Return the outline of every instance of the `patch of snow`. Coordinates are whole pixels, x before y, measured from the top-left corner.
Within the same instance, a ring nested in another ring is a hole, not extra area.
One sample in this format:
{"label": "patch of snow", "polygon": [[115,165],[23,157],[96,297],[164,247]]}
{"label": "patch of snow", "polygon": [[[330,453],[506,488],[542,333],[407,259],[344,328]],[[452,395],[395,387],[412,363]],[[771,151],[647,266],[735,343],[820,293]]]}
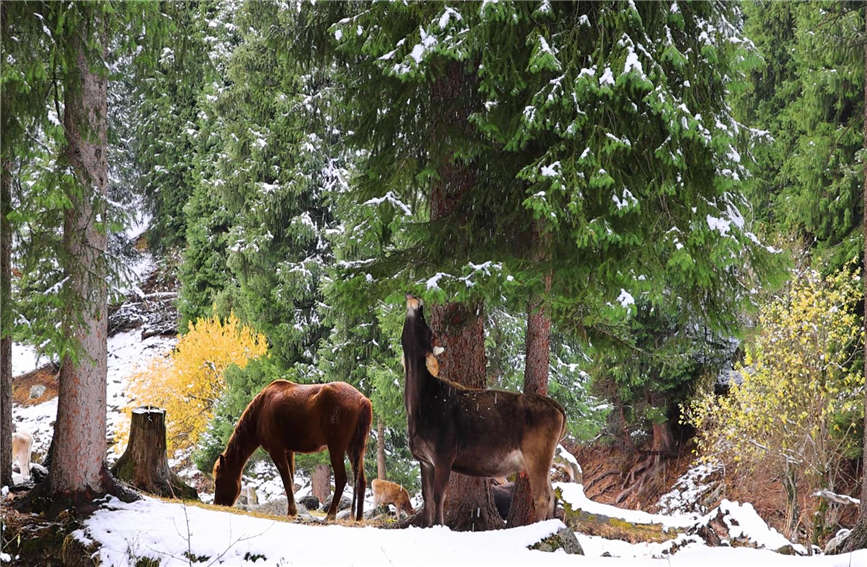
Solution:
{"label": "patch of snow", "polygon": [[35,348],[31,346],[12,343],[12,375],[17,376],[35,370],[39,365],[47,362],[46,358],[40,356]]}
{"label": "patch of snow", "polygon": [[625,308],[627,308],[635,303],[634,298],[630,293],[625,290],[621,288],[620,294],[616,300]]}
{"label": "patch of snow", "polygon": [[661,512],[669,514],[674,513],[689,513],[693,512],[706,513],[707,509],[700,503],[701,497],[708,493],[712,488],[708,480],[713,474],[721,470],[721,466],[717,464],[702,463],[688,469],[674,484],[669,492],[665,493],[659,498],[658,505]]}
{"label": "patch of snow", "polygon": [[559,520],[551,520],[517,528],[482,532],[454,532],[444,527],[386,530],[369,527],[355,528],[338,525],[318,526],[302,525],[205,509],[198,507],[146,498],[128,505],[112,497],[85,522],[83,529],[74,533],[82,541],[92,540],[100,543],[99,558],[103,565],[128,565],[131,556],[157,558],[163,567],[188,565],[187,553],[229,565],[255,565],[258,558],[268,565],[396,565],[419,564],[444,565],[474,565],[491,563],[516,565],[542,562],[565,565],[576,559],[565,554],[530,551],[527,547],[565,527]]}
{"label": "patch of snow", "polygon": [[596,502],[587,498],[584,492],[583,485],[574,483],[566,483],[558,482],[553,484],[555,489],[560,489],[563,501],[568,504],[574,509],[580,509],[591,513],[600,514],[615,518],[620,518],[635,524],[649,524],[653,523],[660,524],[666,529],[679,528],[684,529],[694,524],[699,517],[695,514],[674,514],[670,515],[654,514],[638,510],[630,510]]}

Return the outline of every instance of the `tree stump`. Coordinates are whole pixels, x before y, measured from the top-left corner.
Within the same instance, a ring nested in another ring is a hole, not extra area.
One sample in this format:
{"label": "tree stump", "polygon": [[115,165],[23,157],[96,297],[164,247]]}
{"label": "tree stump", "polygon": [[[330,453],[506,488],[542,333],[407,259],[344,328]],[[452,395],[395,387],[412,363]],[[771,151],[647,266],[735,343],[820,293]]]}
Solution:
{"label": "tree stump", "polygon": [[143,491],[165,497],[185,499],[199,499],[196,490],[186,484],[169,469],[166,450],[165,410],[150,406],[141,406],[132,411],[129,440],[126,450],[110,471],[116,477]]}
{"label": "tree stump", "polygon": [[329,467],[323,464],[317,464],[314,469],[311,477],[312,491],[312,495],[322,504],[329,502],[329,497],[331,493],[331,473]]}

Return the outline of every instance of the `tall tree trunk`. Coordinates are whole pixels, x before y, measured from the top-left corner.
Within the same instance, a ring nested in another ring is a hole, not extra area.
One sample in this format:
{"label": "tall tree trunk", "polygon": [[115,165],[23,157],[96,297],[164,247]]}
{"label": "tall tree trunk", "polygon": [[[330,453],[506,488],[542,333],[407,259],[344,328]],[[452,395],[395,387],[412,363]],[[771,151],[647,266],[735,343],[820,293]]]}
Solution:
{"label": "tall tree trunk", "polygon": [[[484,347],[484,329],[482,307],[478,304],[449,303],[432,307],[431,328],[445,350],[439,357],[441,377],[475,388],[486,388],[486,359]],[[445,523],[453,529],[463,531],[479,531],[503,527],[502,519],[497,511],[490,488],[491,479],[466,476],[452,471],[448,484],[445,508]]]}
{"label": "tall tree trunk", "polygon": [[377,478],[381,480],[386,480],[385,441],[384,437],[385,435],[385,428],[384,423],[381,417],[378,417],[377,422]]}
{"label": "tall tree trunk", "polygon": [[93,55],[101,59],[105,57],[106,29],[100,7],[91,7],[78,28],[68,37],[76,60],[67,72],[64,93],[64,125],[67,143],[65,158],[74,170],[80,188],[70,192],[71,207],[65,212],[63,243],[68,281],[74,300],[68,309],[66,330],[79,346],[77,356],[64,356],[59,375],[58,407],[49,477],[50,493],[61,500],[79,502],[107,492],[113,483],[105,465],[106,435],[107,312],[106,308],[105,257],[107,238],[104,225],[107,181],[106,142],[107,78],[94,69],[102,69],[102,65],[90,60],[87,42],[94,39],[99,46]]}
{"label": "tall tree trunk", "polygon": [[[457,232],[465,220],[456,212],[462,200],[476,185],[476,172],[473,165],[451,161],[451,150],[462,137],[469,136],[472,129],[469,122],[476,90],[474,77],[464,71],[463,63],[451,62],[444,73],[431,86],[431,103],[438,111],[435,137],[445,150],[438,158],[437,171],[440,177],[431,187],[430,208],[431,221],[447,221],[451,229]],[[468,386],[486,388],[486,358],[484,348],[483,306],[457,303],[432,306],[431,327],[446,351],[439,357],[440,376]],[[490,479],[462,475],[452,472],[447,488],[445,507],[445,523],[453,529],[478,531],[502,527],[502,521],[495,507],[490,487]],[[462,246],[462,241],[455,239],[456,247]],[[455,255],[462,255],[462,250],[456,248]]]}
{"label": "tall tree trunk", "polygon": [[11,208],[11,174],[9,162],[4,158],[0,172],[0,485],[12,485],[12,380],[11,349],[11,229],[8,218]]}
{"label": "tall tree trunk", "polygon": [[[8,91],[0,94],[0,117],[3,135],[0,139],[0,169],[0,226],[0,485],[12,485],[12,405],[11,328],[11,257],[12,235],[8,217],[11,207],[11,153],[10,144],[11,130],[9,126],[13,118],[10,106]],[[0,32],[6,38],[11,31],[6,5],[0,5]]]}
{"label": "tall tree trunk", "polygon": [[[864,310],[864,373],[865,385],[864,430],[864,441],[862,447],[862,463],[861,492],[859,514],[855,526],[843,546],[843,551],[850,551],[867,548],[867,159],[864,159],[862,164],[864,177],[863,182],[863,199],[862,220],[864,235],[863,270],[862,276],[865,300]],[[863,44],[865,76],[864,81],[863,136],[863,146],[867,151],[867,1],[864,1],[862,10],[865,27],[865,35],[862,39]]]}
{"label": "tall tree trunk", "polygon": [[[525,356],[524,393],[547,395],[550,359],[550,335],[551,321],[550,316],[544,304],[544,298],[535,293],[528,302],[527,321],[525,340]],[[521,473],[516,477],[507,523],[509,527],[526,525],[534,522],[536,517],[535,507],[532,499],[529,480],[526,474]],[[550,271],[545,277],[545,292],[550,291],[551,277]],[[538,233],[535,238],[537,248],[541,246]],[[545,256],[544,251],[536,256],[542,261]]]}

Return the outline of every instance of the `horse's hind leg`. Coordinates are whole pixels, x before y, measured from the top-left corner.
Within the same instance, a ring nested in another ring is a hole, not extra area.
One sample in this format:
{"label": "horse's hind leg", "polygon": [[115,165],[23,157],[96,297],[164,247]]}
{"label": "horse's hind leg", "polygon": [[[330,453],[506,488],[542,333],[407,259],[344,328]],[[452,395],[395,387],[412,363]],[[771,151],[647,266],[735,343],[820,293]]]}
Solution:
{"label": "horse's hind leg", "polygon": [[530,489],[535,511],[536,521],[541,521],[553,517],[554,497],[548,477],[548,467],[531,464],[528,468],[527,472],[530,485]]}
{"label": "horse's hind leg", "polygon": [[[285,450],[268,451],[281,476],[288,501],[287,512],[288,516],[294,516],[298,513],[294,498],[294,454]],[[290,466],[290,457],[292,461],[293,466]]]}
{"label": "horse's hind leg", "polygon": [[351,515],[354,514],[357,522],[363,520],[364,496],[366,488],[366,480],[363,463],[363,445],[361,448],[355,447],[350,447],[350,457],[354,480],[353,487],[353,498],[352,502]]}
{"label": "horse's hind leg", "polygon": [[335,488],[333,498],[326,517],[327,522],[335,519],[340,500],[347,480],[344,459],[344,451],[340,451],[329,448],[330,459],[334,473],[335,481]]}

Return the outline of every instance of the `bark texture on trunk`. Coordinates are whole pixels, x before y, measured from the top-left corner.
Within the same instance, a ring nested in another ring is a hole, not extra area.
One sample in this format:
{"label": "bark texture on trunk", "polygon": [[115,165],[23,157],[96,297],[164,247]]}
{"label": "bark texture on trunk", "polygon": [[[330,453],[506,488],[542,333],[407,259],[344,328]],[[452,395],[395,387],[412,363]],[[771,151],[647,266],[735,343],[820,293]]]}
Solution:
{"label": "bark texture on trunk", "polygon": [[104,58],[106,41],[105,21],[95,6],[79,27],[69,38],[76,58],[65,79],[63,120],[67,142],[65,158],[74,171],[82,190],[70,192],[72,207],[65,212],[63,244],[69,288],[75,296],[65,323],[67,332],[80,346],[77,357],[65,356],[61,364],[54,448],[49,477],[51,494],[71,500],[87,499],[108,492],[110,481],[105,466],[106,440],[106,355],[107,321],[105,271],[106,233],[99,223],[104,222],[107,181],[106,142],[107,78],[94,71],[102,66],[90,63],[85,38],[95,39],[100,44],[98,56]]}
{"label": "bark texture on trunk", "polygon": [[329,502],[329,497],[331,494],[331,471],[327,464],[317,464],[314,468],[311,478],[311,483],[312,493],[319,501],[321,505]]}
{"label": "bark texture on trunk", "polygon": [[377,478],[381,480],[386,480],[385,442],[384,438],[385,434],[385,428],[384,423],[381,417],[378,417],[377,422]]}
{"label": "bark texture on trunk", "polygon": [[[434,306],[431,311],[431,328],[446,351],[439,356],[439,376],[468,386],[486,388],[486,358],[484,348],[484,327],[482,306],[457,303]],[[469,135],[471,128],[469,121],[476,89],[473,76],[465,72],[462,62],[451,62],[444,73],[431,86],[431,105],[437,112],[434,137],[441,148],[453,148],[460,139]],[[453,529],[478,531],[502,527],[502,521],[496,509],[490,487],[491,479],[467,476],[452,472],[447,487],[445,506],[445,523]],[[447,149],[442,162],[437,165],[438,179],[431,188],[430,208],[432,221],[447,221],[450,226],[444,237],[452,239],[455,255],[461,255],[465,245],[459,236],[452,237],[466,221],[457,212],[462,200],[476,185],[476,171],[472,165],[452,162]]]}
{"label": "bark texture on trunk", "polygon": [[11,242],[12,236],[8,218],[11,208],[11,174],[9,162],[4,159],[0,173],[0,485],[12,486],[12,383],[11,346]]}
{"label": "bark texture on trunk", "polygon": [[[550,314],[544,303],[545,298],[533,292],[528,302],[525,341],[525,356],[524,393],[547,395],[550,360],[550,335],[551,323]],[[510,527],[526,525],[534,522],[536,517],[535,507],[532,500],[530,484],[526,474],[521,473],[516,476],[512,502],[506,524]],[[534,258],[538,263],[545,263],[550,258],[547,241],[535,226],[532,234]],[[544,288],[546,294],[551,291],[552,275],[550,271],[545,275]]]}
{"label": "bark texture on trunk", "polygon": [[169,468],[167,456],[165,410],[148,406],[143,406],[133,410],[130,426],[129,442],[126,449],[111,470],[116,477],[129,483],[133,486],[146,492],[165,497],[194,500],[199,499],[196,490],[183,482]]}
{"label": "bark texture on trunk", "polygon": [[[469,386],[479,388],[486,388],[486,360],[484,348],[484,329],[482,309],[480,305],[468,305],[460,303],[452,303],[432,307],[431,327],[445,351],[439,356],[441,377]],[[445,512],[445,523],[453,529],[463,531],[480,531],[502,527],[503,523],[495,506],[490,488],[491,480],[486,478],[472,477],[452,472],[447,486]]]}

